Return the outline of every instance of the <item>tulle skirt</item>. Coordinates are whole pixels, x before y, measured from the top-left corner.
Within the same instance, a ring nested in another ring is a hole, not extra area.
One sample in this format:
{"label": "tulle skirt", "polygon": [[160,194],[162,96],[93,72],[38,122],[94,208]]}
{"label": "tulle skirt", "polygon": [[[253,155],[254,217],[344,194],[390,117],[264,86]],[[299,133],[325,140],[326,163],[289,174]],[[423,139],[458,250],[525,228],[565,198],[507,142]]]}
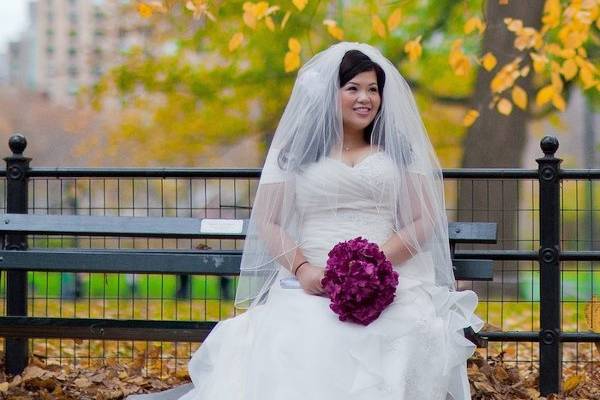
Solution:
{"label": "tulle skirt", "polygon": [[328,298],[309,294],[300,289],[282,289],[277,282],[273,285],[266,303],[227,320],[220,321],[193,356],[189,364],[189,371],[193,384],[181,398],[181,391],[154,395],[151,399],[217,400],[422,400],[465,400],[471,398],[465,363],[476,347],[463,336],[463,328],[470,326],[478,332],[483,323],[474,313],[478,298],[473,291],[453,292],[430,283],[401,276],[394,302],[383,311],[379,318],[367,326],[340,321],[330,308]]}

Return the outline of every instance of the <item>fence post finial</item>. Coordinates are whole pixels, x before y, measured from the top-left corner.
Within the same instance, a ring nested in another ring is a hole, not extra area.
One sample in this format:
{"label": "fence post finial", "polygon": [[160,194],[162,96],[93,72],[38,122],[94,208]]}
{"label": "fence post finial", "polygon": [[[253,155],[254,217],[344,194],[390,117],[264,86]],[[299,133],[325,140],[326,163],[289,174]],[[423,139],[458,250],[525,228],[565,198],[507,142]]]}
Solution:
{"label": "fence post finial", "polygon": [[559,143],[557,138],[553,136],[546,136],[540,141],[540,146],[546,157],[553,157],[559,147]]}
{"label": "fence post finial", "polygon": [[27,141],[24,135],[20,134],[21,133],[16,133],[9,138],[9,147],[11,150],[13,154],[13,156],[22,156],[25,149],[27,145]]}

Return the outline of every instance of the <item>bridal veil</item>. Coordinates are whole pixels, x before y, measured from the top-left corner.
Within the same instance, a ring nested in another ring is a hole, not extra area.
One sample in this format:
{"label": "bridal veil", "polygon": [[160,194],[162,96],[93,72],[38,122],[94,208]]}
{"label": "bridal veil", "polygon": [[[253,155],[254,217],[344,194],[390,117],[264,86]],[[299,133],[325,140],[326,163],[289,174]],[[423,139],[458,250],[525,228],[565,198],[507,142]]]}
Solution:
{"label": "bridal veil", "polygon": [[[396,176],[385,186],[372,185],[372,195],[376,203],[394,210],[393,234],[398,234],[413,256],[429,251],[433,262],[435,284],[454,290],[454,278],[450,255],[441,169],[409,87],[395,66],[374,47],[360,43],[340,42],[317,54],[300,69],[289,100],[274,135],[261,176],[246,234],[235,301],[236,308],[247,309],[264,303],[280,268],[290,269],[296,251],[302,247],[301,231],[304,219],[303,212],[296,207],[296,179],[307,166],[325,157],[337,157],[341,156],[343,133],[341,107],[339,92],[339,67],[345,53],[351,50],[359,50],[380,66],[385,75],[380,109],[371,125],[369,139],[373,148],[383,151],[394,162]],[[326,189],[332,193],[338,192],[337,184],[333,183]],[[327,201],[337,202],[337,196],[326,196]],[[336,204],[329,204],[332,209],[336,210]]]}

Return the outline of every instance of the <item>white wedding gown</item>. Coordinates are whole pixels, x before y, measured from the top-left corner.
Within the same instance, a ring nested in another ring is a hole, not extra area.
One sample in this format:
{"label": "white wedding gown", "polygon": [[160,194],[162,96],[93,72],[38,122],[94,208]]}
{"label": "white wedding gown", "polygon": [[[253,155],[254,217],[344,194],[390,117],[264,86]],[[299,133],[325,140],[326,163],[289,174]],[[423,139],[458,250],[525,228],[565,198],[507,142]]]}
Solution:
{"label": "white wedding gown", "polygon": [[[193,384],[158,394],[130,397],[135,399],[232,400],[463,400],[471,398],[465,362],[476,347],[463,337],[463,328],[470,326],[477,332],[483,323],[474,313],[478,298],[473,291],[452,292],[434,285],[432,260],[428,253],[422,253],[404,264],[395,266],[400,275],[395,301],[368,327],[343,321],[329,308],[329,298],[309,294],[300,289],[287,289],[280,286],[279,279],[292,275],[282,267],[265,303],[235,317],[220,321],[193,356],[189,364],[189,371]],[[390,160],[382,153],[373,153],[353,167],[327,157],[311,167],[297,182],[297,203],[305,212],[302,247],[304,255],[314,265],[324,266],[330,249],[338,242],[361,236],[382,245],[392,232],[392,218],[388,211],[369,202],[369,185],[382,185],[387,178]],[[339,183],[335,202],[322,198],[320,189],[331,187],[332,182]],[[328,209],[334,203],[336,212]]]}

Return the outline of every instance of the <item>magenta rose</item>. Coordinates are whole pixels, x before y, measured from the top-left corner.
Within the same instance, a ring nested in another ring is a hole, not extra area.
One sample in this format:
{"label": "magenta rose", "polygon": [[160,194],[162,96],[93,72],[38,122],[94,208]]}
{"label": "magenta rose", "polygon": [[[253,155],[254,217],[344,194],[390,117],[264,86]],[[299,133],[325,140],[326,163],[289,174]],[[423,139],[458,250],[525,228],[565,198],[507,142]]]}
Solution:
{"label": "magenta rose", "polygon": [[336,244],[329,253],[324,275],[321,284],[331,300],[330,307],[339,316],[339,320],[356,322],[363,325],[367,325],[376,320],[385,308],[394,301],[398,280],[398,273],[393,268],[391,263],[380,249],[378,245],[360,237]]}

